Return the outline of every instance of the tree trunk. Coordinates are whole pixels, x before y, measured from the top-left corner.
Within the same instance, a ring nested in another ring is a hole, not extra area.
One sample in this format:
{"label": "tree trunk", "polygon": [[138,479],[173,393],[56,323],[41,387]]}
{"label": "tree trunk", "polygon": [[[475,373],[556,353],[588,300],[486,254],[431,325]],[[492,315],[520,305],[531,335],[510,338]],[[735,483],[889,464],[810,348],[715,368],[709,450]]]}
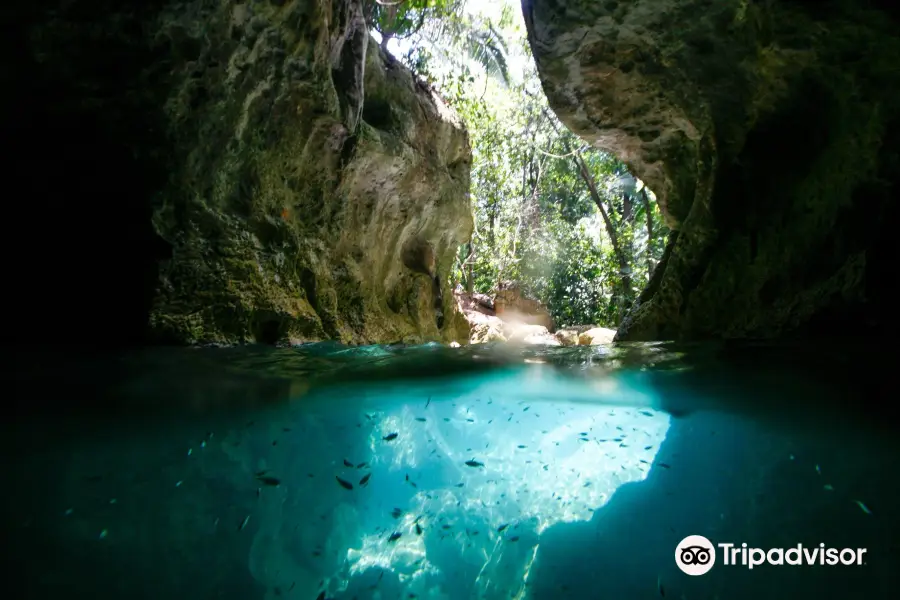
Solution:
{"label": "tree trunk", "polygon": [[617,230],[611,220],[608,212],[597,189],[595,181],[580,152],[574,152],[573,160],[578,168],[581,177],[589,190],[589,194],[601,213],[611,244],[619,266],[621,283],[620,290],[620,299],[617,303],[617,322],[621,322],[627,308],[627,304],[632,292],[632,283],[628,258],[620,242]]}
{"label": "tree trunk", "polygon": [[632,197],[626,193],[622,194],[623,206],[622,217],[625,222],[632,223],[634,216],[634,212]]}
{"label": "tree trunk", "polygon": [[646,224],[648,237],[647,246],[647,256],[646,260],[647,266],[647,276],[649,281],[654,267],[655,267],[652,255],[653,242],[654,240],[651,207],[647,193],[645,188],[641,188],[640,197],[646,216]]}
{"label": "tree trunk", "polygon": [[466,263],[466,291],[470,294],[474,293],[474,247],[471,241],[467,244],[468,256]]}
{"label": "tree trunk", "polygon": [[597,189],[595,180],[583,158],[580,150],[573,150],[559,129],[552,115],[544,108],[543,113],[553,127],[557,134],[561,136],[566,153],[570,155],[578,170],[580,176],[588,189],[591,198],[600,212],[620,270],[620,299],[617,303],[617,323],[621,322],[628,307],[626,305],[632,294],[632,284],[631,271],[628,258],[623,249],[616,229]]}

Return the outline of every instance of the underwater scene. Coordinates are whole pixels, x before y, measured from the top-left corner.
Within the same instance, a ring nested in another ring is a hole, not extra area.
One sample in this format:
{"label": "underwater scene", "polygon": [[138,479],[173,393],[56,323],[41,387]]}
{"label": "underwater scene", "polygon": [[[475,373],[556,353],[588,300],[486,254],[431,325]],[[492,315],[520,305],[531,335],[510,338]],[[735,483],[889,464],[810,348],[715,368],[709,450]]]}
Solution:
{"label": "underwater scene", "polygon": [[852,349],[765,344],[629,344],[567,348],[490,345],[449,348],[440,345],[347,347],[326,343],[287,348],[150,349],[116,356],[41,355],[7,363],[15,417],[5,422],[5,553],[17,598],[181,598],[341,600],[602,599],[895,598],[898,557],[898,449],[892,416],[872,407],[890,397],[890,365]]}

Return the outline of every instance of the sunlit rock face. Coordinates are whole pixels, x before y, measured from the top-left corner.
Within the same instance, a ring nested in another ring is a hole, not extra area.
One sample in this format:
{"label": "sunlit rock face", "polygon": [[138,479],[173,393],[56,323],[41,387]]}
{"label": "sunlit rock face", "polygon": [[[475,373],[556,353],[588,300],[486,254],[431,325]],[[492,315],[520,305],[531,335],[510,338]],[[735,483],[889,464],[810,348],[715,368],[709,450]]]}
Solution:
{"label": "sunlit rock face", "polygon": [[730,0],[636,0],[630,1],[522,0],[530,42],[551,107],[571,129],[596,146],[614,152],[653,189],[669,225],[676,230],[649,285],[617,333],[620,340],[756,337],[883,330],[897,324],[887,303],[893,268],[887,230],[897,217],[896,191],[900,178],[900,41],[896,10],[884,2],[870,2],[865,10],[850,3]]}
{"label": "sunlit rock face", "polygon": [[[62,273],[66,295],[84,296],[89,315],[69,304],[67,311],[92,324],[94,337],[114,336],[127,327],[133,333],[149,324],[153,339],[186,343],[336,339],[349,343],[468,339],[468,326],[456,310],[448,289],[436,293],[434,273],[444,288],[457,246],[469,238],[473,226],[468,200],[471,154],[467,134],[458,116],[399,63],[382,53],[368,35],[359,0],[276,2],[176,2],[161,0],[137,4],[106,1],[53,3],[53,11],[34,8],[22,54],[33,60],[34,93],[47,105],[23,106],[62,139],[41,156],[43,178],[61,177],[60,168],[81,171],[68,179],[67,198],[84,198],[85,208],[72,207],[64,236],[49,236],[68,250],[90,247],[90,258],[80,261],[78,276]],[[401,249],[414,238],[430,249],[433,275],[404,265]],[[82,134],[66,154],[56,148],[70,136],[68,123]],[[47,192],[54,203],[61,195]]]}

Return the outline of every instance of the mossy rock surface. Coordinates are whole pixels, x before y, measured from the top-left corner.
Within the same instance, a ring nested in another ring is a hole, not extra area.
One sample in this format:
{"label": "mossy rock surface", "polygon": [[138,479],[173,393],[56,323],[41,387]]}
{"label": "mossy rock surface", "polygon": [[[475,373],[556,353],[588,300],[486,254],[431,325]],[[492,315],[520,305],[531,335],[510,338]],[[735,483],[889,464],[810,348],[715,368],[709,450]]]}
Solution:
{"label": "mossy rock surface", "polygon": [[455,318],[439,330],[427,278],[402,267],[398,249],[409,237],[421,236],[434,246],[439,274],[447,275],[456,248],[470,237],[472,223],[468,203],[470,152],[466,131],[452,112],[397,62],[383,54],[354,20],[358,4],[348,2],[192,3],[171,5],[156,18],[154,37],[168,45],[172,56],[166,113],[177,159],[167,187],[161,191],[154,222],[157,232],[173,246],[173,258],[163,264],[150,324],[160,338],[179,342],[273,342],[333,339],[351,343],[468,339]]}
{"label": "mossy rock surface", "polygon": [[[347,343],[468,340],[468,328],[460,328],[448,285],[443,282],[443,327],[439,325],[430,275],[413,272],[400,261],[400,249],[408,239],[424,239],[433,249],[437,275],[446,282],[456,250],[470,238],[473,225],[468,194],[471,156],[467,132],[456,114],[370,39],[358,0],[260,1],[242,2],[150,0],[138,4],[105,0],[71,3],[40,1],[27,11],[22,49],[33,65],[10,70],[10,85],[60,97],[36,97],[26,122],[47,125],[49,150],[22,160],[41,173],[28,176],[64,181],[45,194],[55,204],[68,197],[64,222],[51,233],[63,249],[92,257],[65,271],[59,286],[75,299],[69,310],[83,326],[65,334],[104,342],[126,329],[128,339],[152,340],[181,343],[289,342],[335,339]],[[57,149],[69,129],[82,134],[65,153]],[[28,285],[35,297],[48,297],[47,285]],[[69,163],[77,165],[72,176],[50,175]],[[52,203],[42,211],[59,215]]]}
{"label": "mossy rock surface", "polygon": [[551,106],[568,126],[588,141],[621,157],[655,192],[668,223],[675,231],[653,280],[618,331],[621,340],[775,337],[797,334],[831,334],[837,329],[876,332],[897,324],[892,311],[894,267],[887,224],[897,219],[897,191],[900,187],[900,36],[896,10],[886,3],[725,0],[644,0],[588,3],[571,0],[527,0],[523,3],[530,41]]}

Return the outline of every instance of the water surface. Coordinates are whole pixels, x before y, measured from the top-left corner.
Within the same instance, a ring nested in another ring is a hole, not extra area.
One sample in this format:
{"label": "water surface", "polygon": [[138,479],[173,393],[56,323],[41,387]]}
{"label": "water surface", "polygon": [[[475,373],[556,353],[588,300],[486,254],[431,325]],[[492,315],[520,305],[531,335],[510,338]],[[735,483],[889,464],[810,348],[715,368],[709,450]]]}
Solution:
{"label": "water surface", "polygon": [[[297,348],[157,349],[100,357],[71,348],[22,354],[5,368],[14,408],[4,430],[7,555],[24,597],[175,598],[423,599],[576,598],[805,598],[894,597],[897,588],[898,452],[893,418],[878,405],[886,399],[887,360],[865,349],[752,344],[648,344],[585,348],[382,346],[355,348],[321,343]],[[720,542],[762,548],[866,548],[862,565],[726,566],[720,563],[704,576],[688,577],[675,565],[675,546],[692,533]]]}

